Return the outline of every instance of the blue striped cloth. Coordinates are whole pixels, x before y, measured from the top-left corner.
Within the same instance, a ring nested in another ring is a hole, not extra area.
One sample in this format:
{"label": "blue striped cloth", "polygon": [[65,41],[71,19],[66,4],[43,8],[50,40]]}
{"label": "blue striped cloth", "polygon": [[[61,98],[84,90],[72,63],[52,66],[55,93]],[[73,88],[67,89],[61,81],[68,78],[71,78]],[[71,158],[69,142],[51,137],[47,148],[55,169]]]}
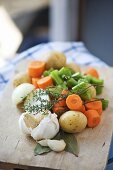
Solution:
{"label": "blue striped cloth", "polygon": [[42,55],[49,51],[54,51],[52,50],[59,51],[65,53],[68,62],[74,62],[82,66],[82,65],[101,66],[106,66],[106,64],[102,61],[93,55],[87,50],[82,42],[52,42],[45,44],[41,44],[29,49],[22,53],[17,55],[15,58],[11,59],[5,59],[3,65],[2,63],[2,67],[0,64],[0,93],[2,93],[4,88],[10,79],[15,69],[17,64],[23,60],[27,60],[31,59],[34,60],[39,59],[43,56]]}
{"label": "blue striped cloth", "polygon": [[[86,48],[82,42],[49,42],[51,43],[41,44],[29,49],[26,51],[20,54],[17,54],[15,58],[11,59],[7,59],[3,61],[2,66],[0,62],[0,93],[4,92],[3,91],[3,90],[13,74],[17,64],[21,62],[23,60],[39,60],[46,52],[53,51],[53,50],[63,52],[66,56],[68,62],[74,62],[80,65],[81,66],[99,66],[99,67],[103,66],[107,66],[105,63],[98,58],[91,54]],[[112,146],[110,151],[110,155],[109,157],[111,161],[112,154],[113,146]],[[110,165],[108,165],[107,169],[111,170]]]}

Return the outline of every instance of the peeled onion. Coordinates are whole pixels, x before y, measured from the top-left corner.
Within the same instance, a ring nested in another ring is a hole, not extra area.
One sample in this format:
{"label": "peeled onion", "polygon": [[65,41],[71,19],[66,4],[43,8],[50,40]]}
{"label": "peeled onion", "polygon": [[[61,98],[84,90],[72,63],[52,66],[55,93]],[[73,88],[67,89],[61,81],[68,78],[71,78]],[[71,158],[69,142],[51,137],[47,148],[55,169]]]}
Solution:
{"label": "peeled onion", "polygon": [[16,105],[22,102],[25,98],[25,96],[26,98],[28,94],[32,92],[31,91],[35,89],[34,85],[33,85],[29,83],[24,83],[15,88],[12,94],[12,102]]}

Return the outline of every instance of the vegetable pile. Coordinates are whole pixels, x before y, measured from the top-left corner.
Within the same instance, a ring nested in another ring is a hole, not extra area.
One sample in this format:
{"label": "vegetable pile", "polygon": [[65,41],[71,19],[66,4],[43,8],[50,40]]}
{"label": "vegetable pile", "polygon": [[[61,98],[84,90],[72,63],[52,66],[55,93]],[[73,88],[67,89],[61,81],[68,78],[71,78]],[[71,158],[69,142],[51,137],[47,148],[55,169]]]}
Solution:
{"label": "vegetable pile", "polygon": [[72,153],[77,156],[78,154],[78,147],[77,142],[75,137],[75,133],[83,131],[86,127],[93,128],[99,125],[101,121],[102,112],[108,107],[108,100],[102,98],[96,97],[101,94],[104,86],[104,80],[100,79],[98,71],[94,68],[89,68],[82,74],[79,66],[73,63],[66,63],[66,58],[64,54],[57,52],[52,52],[47,54],[48,58],[46,62],[42,61],[31,61],[27,68],[27,73],[21,73],[15,77],[13,83],[15,88],[12,95],[12,100],[14,104],[18,106],[20,103],[23,105],[24,111],[21,115],[19,119],[19,126],[21,130],[24,134],[29,135],[35,140],[37,141],[37,145],[34,151],[35,155],[44,153],[52,151],[59,152],[65,150]]}

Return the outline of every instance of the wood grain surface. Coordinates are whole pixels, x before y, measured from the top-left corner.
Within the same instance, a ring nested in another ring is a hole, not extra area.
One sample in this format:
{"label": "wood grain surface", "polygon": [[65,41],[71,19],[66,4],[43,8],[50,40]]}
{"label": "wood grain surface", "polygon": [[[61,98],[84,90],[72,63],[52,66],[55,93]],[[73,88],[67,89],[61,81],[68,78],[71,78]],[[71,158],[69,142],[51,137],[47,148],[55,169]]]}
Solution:
{"label": "wood grain surface", "polygon": [[[100,68],[99,71],[100,75],[105,81],[105,87],[102,96],[106,98],[110,101],[108,110],[104,111],[102,116],[102,120],[99,126],[93,129],[91,128],[86,128],[82,133],[76,134],[80,148],[80,152],[78,157],[64,151],[60,153],[51,152],[47,154],[38,156],[34,156],[33,151],[37,143],[32,139],[25,136],[20,132],[18,124],[18,120],[20,115],[19,111],[13,104],[12,106],[11,96],[13,89],[12,84],[12,80],[8,85],[5,90],[4,94],[0,103],[0,168],[5,164],[11,165],[15,167],[22,167],[25,169],[32,167],[39,169],[46,168],[52,169],[73,170],[101,170],[105,169],[107,161],[112,135],[113,127],[113,103],[112,105],[113,97],[113,68]],[[20,64],[17,69],[17,71],[25,69],[25,62],[22,67],[22,64]]]}

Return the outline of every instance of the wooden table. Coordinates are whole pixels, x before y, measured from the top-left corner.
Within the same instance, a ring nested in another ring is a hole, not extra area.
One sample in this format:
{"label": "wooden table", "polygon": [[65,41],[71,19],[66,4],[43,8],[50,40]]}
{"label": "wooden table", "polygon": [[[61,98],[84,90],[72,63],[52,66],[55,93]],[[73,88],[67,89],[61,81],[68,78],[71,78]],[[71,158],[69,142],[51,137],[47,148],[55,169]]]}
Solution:
{"label": "wooden table", "polygon": [[[36,144],[32,139],[24,136],[20,131],[18,125],[18,121],[20,114],[16,107],[12,105],[11,98],[12,90],[13,92],[12,82],[9,83],[2,98],[0,105],[0,168],[18,168],[29,169],[34,168],[41,169],[46,168],[50,169],[75,170],[75,169],[80,170],[104,170],[106,166],[112,135],[113,127],[113,103],[112,105],[113,97],[113,79],[111,78],[113,74],[113,68],[100,68],[99,71],[101,76],[105,81],[105,87],[102,96],[109,99],[110,103],[109,104],[109,108],[105,111],[104,111],[102,116],[102,120],[99,126],[93,129],[91,128],[86,128],[83,132],[76,135],[80,148],[80,152],[78,157],[66,152],[59,153],[51,152],[45,155],[38,156],[34,156],[33,151]],[[26,63],[21,63],[17,70],[17,71],[22,70]]]}

